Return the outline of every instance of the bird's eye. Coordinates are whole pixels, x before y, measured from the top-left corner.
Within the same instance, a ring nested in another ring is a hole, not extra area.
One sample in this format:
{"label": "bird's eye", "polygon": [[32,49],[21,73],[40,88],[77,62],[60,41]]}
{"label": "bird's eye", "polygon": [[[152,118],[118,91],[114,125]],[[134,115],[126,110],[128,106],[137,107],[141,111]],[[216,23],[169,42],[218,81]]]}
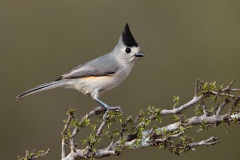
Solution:
{"label": "bird's eye", "polygon": [[125,52],[128,53],[132,52],[131,51],[131,49],[130,48],[126,48]]}

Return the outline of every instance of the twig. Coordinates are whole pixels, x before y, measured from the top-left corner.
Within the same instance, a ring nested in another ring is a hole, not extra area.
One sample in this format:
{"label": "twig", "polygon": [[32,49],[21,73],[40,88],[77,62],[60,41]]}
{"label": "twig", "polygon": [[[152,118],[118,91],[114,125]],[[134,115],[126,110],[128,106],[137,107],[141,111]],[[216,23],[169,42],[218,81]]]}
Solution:
{"label": "twig", "polygon": [[231,113],[238,104],[240,101],[240,96],[237,97],[239,98],[237,98],[229,109],[228,111],[228,115],[232,114]]}
{"label": "twig", "polygon": [[232,82],[229,82],[231,83],[222,90],[224,91],[230,91],[230,89],[237,79],[236,77]]}
{"label": "twig", "polygon": [[197,93],[199,92],[199,87],[198,89],[199,83],[199,77],[196,81],[195,86],[195,90],[194,97],[197,97]]}
{"label": "twig", "polygon": [[217,137],[213,137],[215,136],[211,137],[208,139],[198,142],[194,142],[187,145],[188,148],[193,149],[193,147],[201,146],[205,146],[214,145],[220,142],[218,140],[217,142]]}
{"label": "twig", "polygon": [[50,149],[46,149],[48,150],[46,151],[41,150],[36,152],[34,149],[33,152],[31,152],[27,150],[26,149],[26,153],[24,157],[18,156],[18,160],[30,160],[39,159],[45,156],[50,152]]}
{"label": "twig", "polygon": [[105,126],[106,122],[107,121],[103,121],[98,129],[96,133],[96,136],[100,136],[102,133],[103,127]]}
{"label": "twig", "polygon": [[178,114],[182,112],[180,111],[182,111],[189,108],[191,106],[197,103],[201,100],[202,96],[201,95],[199,96],[194,96],[192,100],[187,103],[186,103],[183,105],[177,108],[175,108],[171,110],[169,110],[165,109],[160,112],[162,115],[173,114]]}
{"label": "twig", "polygon": [[216,114],[218,116],[219,116],[224,107],[230,102],[229,99],[226,98],[224,102],[219,106],[217,111]]}
{"label": "twig", "polygon": [[67,144],[66,140],[67,136],[67,132],[70,126],[70,123],[74,117],[73,112],[74,114],[74,111],[70,111],[66,114],[68,114],[68,118],[66,122],[65,123],[64,128],[62,132],[62,153],[61,157],[63,158],[66,157],[66,144]]}

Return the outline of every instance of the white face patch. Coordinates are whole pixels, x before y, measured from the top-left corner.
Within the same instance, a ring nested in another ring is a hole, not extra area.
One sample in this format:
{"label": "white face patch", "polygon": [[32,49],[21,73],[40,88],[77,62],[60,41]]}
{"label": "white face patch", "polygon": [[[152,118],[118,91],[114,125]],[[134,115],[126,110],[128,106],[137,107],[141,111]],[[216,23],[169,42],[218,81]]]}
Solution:
{"label": "white face patch", "polygon": [[[140,49],[139,45],[138,47],[132,46],[134,47],[127,47],[124,45],[121,46],[119,46],[118,51],[116,49],[116,55],[118,62],[124,66],[131,64],[131,66],[134,65],[134,64],[139,57],[134,56],[138,53],[139,53]],[[126,50],[128,48],[129,48],[128,51],[130,48],[131,52],[127,53]]]}
{"label": "white face patch", "polygon": [[[121,48],[121,52],[123,53],[130,54],[135,54],[139,52],[140,51],[140,47],[139,46],[137,47],[133,46],[135,47],[127,47],[125,46]],[[130,53],[126,53],[126,48],[130,48],[131,50],[131,52]]]}
{"label": "white face patch", "polygon": [[140,47],[139,46],[137,47],[131,47],[132,53],[136,54],[137,53],[140,51]]}

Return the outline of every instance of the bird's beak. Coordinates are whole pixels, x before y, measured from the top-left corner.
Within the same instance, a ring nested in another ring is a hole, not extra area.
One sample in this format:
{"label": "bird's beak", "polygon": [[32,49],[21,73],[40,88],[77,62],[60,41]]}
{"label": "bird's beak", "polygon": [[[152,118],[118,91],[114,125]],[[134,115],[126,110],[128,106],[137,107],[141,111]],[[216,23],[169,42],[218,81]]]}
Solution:
{"label": "bird's beak", "polygon": [[144,57],[144,54],[141,52],[139,52],[135,54],[135,57]]}

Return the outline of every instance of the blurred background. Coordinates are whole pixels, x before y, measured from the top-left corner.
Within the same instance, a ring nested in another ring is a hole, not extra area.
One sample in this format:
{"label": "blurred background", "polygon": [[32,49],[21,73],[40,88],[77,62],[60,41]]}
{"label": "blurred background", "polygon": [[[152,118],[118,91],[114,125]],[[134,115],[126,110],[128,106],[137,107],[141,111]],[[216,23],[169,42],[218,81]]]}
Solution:
{"label": "blurred background", "polygon": [[[57,89],[37,94],[17,102],[15,96],[32,87],[52,80],[76,66],[82,63],[97,57],[112,50],[117,42],[126,22],[130,25],[131,30],[142,51],[146,55],[136,65],[129,77],[121,85],[103,96],[102,100],[111,105],[121,105],[126,115],[136,115],[140,109],[145,108],[149,105],[170,109],[173,104],[173,95],[180,96],[180,103],[182,104],[190,100],[193,96],[195,82],[197,78],[207,81],[217,81],[217,84],[227,84],[235,78],[239,79],[234,86],[240,88],[240,1],[208,0],[199,1],[183,0],[160,0],[156,1],[132,0],[112,1],[108,0],[94,1],[74,0],[70,1],[60,0],[44,0],[38,1],[26,0],[22,1],[16,0],[0,0],[0,70],[1,76],[0,97],[0,143],[0,159],[16,159],[16,155],[24,155],[26,150],[51,148],[51,152],[43,159],[60,159],[61,153],[61,131],[63,127],[63,120],[69,107],[74,107],[78,109],[77,115],[80,117],[98,104],[88,97],[74,91]],[[232,124],[230,133],[222,126],[198,133],[192,132],[196,141],[209,138],[214,135],[218,137],[221,143],[210,147],[199,147],[194,151],[184,154],[180,157],[172,154],[168,151],[151,147],[144,149],[126,150],[124,155],[119,157],[112,156],[105,159],[148,159],[150,154],[152,159],[192,159],[199,160],[211,158],[221,160],[229,159],[234,160],[239,159],[240,135],[240,127]],[[194,114],[193,108],[189,113]]]}

